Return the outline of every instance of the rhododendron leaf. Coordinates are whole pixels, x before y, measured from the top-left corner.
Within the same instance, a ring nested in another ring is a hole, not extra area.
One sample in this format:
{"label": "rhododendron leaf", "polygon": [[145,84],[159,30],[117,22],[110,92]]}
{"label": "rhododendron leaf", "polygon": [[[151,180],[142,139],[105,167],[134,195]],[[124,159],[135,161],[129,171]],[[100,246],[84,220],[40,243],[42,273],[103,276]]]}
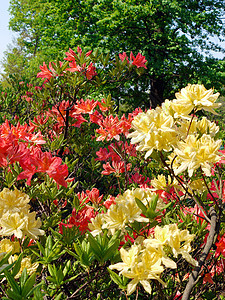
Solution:
{"label": "rhododendron leaf", "polygon": [[19,271],[21,267],[21,262],[23,257],[23,253],[21,253],[18,257],[18,258],[15,263],[12,271],[12,276],[15,277]]}
{"label": "rhododendron leaf", "polygon": [[52,249],[53,245],[53,241],[51,236],[49,235],[47,238],[45,246],[45,256],[47,257],[50,253]]}
{"label": "rhododendron leaf", "polygon": [[147,209],[147,207],[141,202],[143,201],[141,201],[137,198],[135,198],[136,203],[138,206],[142,211],[145,216]]}
{"label": "rhododendron leaf", "polygon": [[88,239],[90,243],[91,249],[98,260],[99,260],[99,259],[101,256],[102,250],[99,244],[92,235],[92,234],[88,232]]}
{"label": "rhododendron leaf", "polygon": [[157,194],[155,195],[153,195],[150,202],[150,206],[154,212],[156,210],[157,204],[159,197],[159,195]]}
{"label": "rhododendron leaf", "polygon": [[154,211],[156,210],[154,210],[150,207],[149,207],[146,212],[145,215],[147,217],[150,219],[154,219],[161,214]]}
{"label": "rhododendron leaf", "polygon": [[20,285],[21,289],[22,289],[28,277],[27,270],[28,269],[24,268],[21,275],[20,280]]}
{"label": "rhododendron leaf", "polygon": [[59,293],[55,298],[54,296],[54,300],[61,300],[61,299],[63,296],[63,292]]}
{"label": "rhododendron leaf", "polygon": [[120,240],[118,239],[116,240],[115,240],[113,244],[110,246],[108,248],[105,252],[103,258],[104,261],[108,261],[107,260],[113,257],[117,254],[119,245],[120,244]]}
{"label": "rhododendron leaf", "polygon": [[64,269],[63,267],[63,272],[64,278],[66,276],[71,267],[71,261],[69,260],[68,259],[67,264],[66,262]]}
{"label": "rhododendron leaf", "polygon": [[[10,299],[14,300],[16,300],[20,299],[20,294],[19,294],[16,292],[11,290],[7,290],[6,292],[7,294],[10,298]],[[7,298],[5,297],[2,299],[9,299],[7,296]]]}
{"label": "rhododendron leaf", "polygon": [[[4,270],[5,277],[6,277],[9,283],[13,290],[14,291],[11,291],[12,292],[15,294],[17,293],[19,296],[20,292],[20,288],[16,281],[15,282],[14,275],[10,274],[11,273],[6,270]],[[9,292],[11,292],[9,291],[8,290],[7,293]],[[17,299],[19,298],[15,298],[13,299]]]}
{"label": "rhododendron leaf", "polygon": [[66,197],[67,196],[71,195],[74,191],[74,190],[77,186],[79,182],[78,180],[77,183],[76,181],[72,187],[71,186],[68,192],[66,193]]}
{"label": "rhododendron leaf", "polygon": [[8,264],[8,260],[12,253],[12,251],[8,252],[10,253],[7,253],[3,256],[1,256],[0,263],[0,273],[2,272],[5,267],[9,265],[9,266],[13,266]]}
{"label": "rhododendron leaf", "polygon": [[108,267],[107,269],[108,271],[112,280],[122,289],[125,290],[127,288],[128,278],[123,277],[125,276],[121,277],[116,273],[110,269]]}
{"label": "rhododendron leaf", "polygon": [[77,254],[76,256],[78,259],[81,265],[85,268],[89,267],[91,264],[93,260],[93,254],[91,250],[90,243],[84,240],[81,244],[80,244],[79,240],[78,242],[73,244],[74,246],[74,248]]}

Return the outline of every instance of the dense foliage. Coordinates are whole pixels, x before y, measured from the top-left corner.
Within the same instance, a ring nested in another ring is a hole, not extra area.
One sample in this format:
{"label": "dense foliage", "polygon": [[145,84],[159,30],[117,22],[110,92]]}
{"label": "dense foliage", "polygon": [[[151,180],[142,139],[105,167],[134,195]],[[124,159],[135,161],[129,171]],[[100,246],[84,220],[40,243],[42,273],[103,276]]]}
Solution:
{"label": "dense foliage", "polygon": [[61,59],[68,46],[72,48],[78,45],[94,49],[99,48],[102,53],[118,53],[124,51],[136,53],[141,52],[146,58],[148,62],[148,70],[140,80],[131,80],[112,95],[116,100],[117,104],[126,102],[134,108],[143,105],[148,108],[150,103],[153,108],[165,99],[173,97],[175,91],[189,83],[204,83],[208,88],[212,86],[221,92],[224,81],[224,61],[219,61],[209,56],[210,50],[222,50],[215,42],[215,36],[222,40],[224,36],[224,25],[223,21],[225,4],[223,0],[210,1],[206,0],[196,1],[153,0],[149,1],[143,0],[139,1],[131,0],[120,1],[116,0],[111,1],[105,0],[100,1],[92,0],[83,1],[39,0],[10,0],[10,28],[19,34],[18,45],[6,54],[4,65],[6,74],[5,79],[11,73],[21,77],[17,80],[24,80],[22,77],[35,79],[39,65],[44,61],[51,61],[58,57]]}

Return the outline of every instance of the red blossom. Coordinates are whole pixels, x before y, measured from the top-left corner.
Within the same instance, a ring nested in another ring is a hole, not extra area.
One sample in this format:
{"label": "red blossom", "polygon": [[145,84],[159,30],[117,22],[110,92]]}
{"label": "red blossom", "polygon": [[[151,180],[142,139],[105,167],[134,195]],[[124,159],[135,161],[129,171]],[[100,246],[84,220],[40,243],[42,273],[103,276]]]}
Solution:
{"label": "red blossom", "polygon": [[216,257],[218,257],[221,253],[224,257],[225,259],[225,233],[220,239],[218,236],[219,240],[216,244],[215,244],[217,248],[216,251]]}
{"label": "red blossom", "polygon": [[[102,171],[102,174],[105,175],[109,175],[113,173],[115,173],[117,177],[118,176],[120,176],[118,175],[125,172],[125,166],[124,162],[120,161],[121,162],[112,161],[112,166],[111,166],[108,161],[106,164],[103,164],[104,171]],[[130,163],[126,165],[126,170],[129,171],[131,167],[131,163]]]}
{"label": "red blossom", "polygon": [[103,117],[97,110],[95,111],[94,112],[94,113],[89,115],[90,117],[90,121],[93,123],[100,125],[103,119]]}
{"label": "red blossom", "polygon": [[99,205],[101,202],[103,198],[103,195],[99,196],[99,190],[97,188],[93,188],[91,191],[87,190],[86,193],[88,197],[88,199],[84,202],[88,203],[89,201],[93,203],[94,204],[95,204]]}
{"label": "red blossom", "polygon": [[73,61],[69,63],[69,67],[71,68],[67,68],[66,71],[75,72],[81,72],[82,70],[82,68],[78,65],[77,64],[75,60],[73,60]]}
{"label": "red blossom", "polygon": [[75,106],[76,111],[75,112],[76,114],[80,113],[89,114],[93,114],[94,110],[98,104],[98,101],[92,100],[94,99],[90,100],[88,99],[84,101],[82,98],[79,102],[78,100],[77,103]]}
{"label": "red blossom", "polygon": [[97,75],[96,69],[94,65],[92,64],[94,63],[90,63],[90,64],[87,69],[86,71],[86,75],[85,73],[87,79],[90,80],[95,76]]}
{"label": "red blossom", "polygon": [[88,229],[88,225],[90,222],[91,218],[93,218],[95,217],[97,213],[94,212],[94,208],[87,205],[77,212],[75,208],[73,209],[72,213],[72,217],[70,217],[68,222],[73,225],[78,226],[80,231],[83,233],[87,231]]}
{"label": "red blossom", "polygon": [[146,57],[140,54],[142,53],[138,53],[136,57],[134,56],[132,52],[130,54],[130,60],[132,61],[132,65],[134,65],[138,67],[136,68],[145,67],[143,68],[147,69],[146,65],[144,64],[148,61],[144,58]]}
{"label": "red blossom", "polygon": [[115,199],[116,198],[112,196],[112,195],[110,195],[107,200],[103,202],[103,204],[108,210],[109,208],[112,204],[116,204]]}
{"label": "red blossom", "polygon": [[122,62],[126,59],[127,63],[129,63],[128,57],[125,51],[124,53],[123,51],[122,55],[120,52],[119,57],[120,58]]}
{"label": "red blossom", "polygon": [[77,56],[74,51],[70,48],[69,47],[69,52],[67,52],[65,53],[67,57],[65,58],[64,59],[64,60],[71,61],[75,60]]}

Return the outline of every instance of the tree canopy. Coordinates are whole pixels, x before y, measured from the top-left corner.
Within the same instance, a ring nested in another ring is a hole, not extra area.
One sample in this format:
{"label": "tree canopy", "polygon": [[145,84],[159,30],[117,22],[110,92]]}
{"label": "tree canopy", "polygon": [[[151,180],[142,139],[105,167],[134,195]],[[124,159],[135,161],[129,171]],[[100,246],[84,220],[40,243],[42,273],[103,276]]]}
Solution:
{"label": "tree canopy", "polygon": [[[24,74],[29,71],[29,75],[36,74],[38,65],[44,61],[53,60],[61,55],[63,51],[79,46],[89,49],[98,48],[103,52],[118,53],[125,51],[136,54],[141,51],[148,61],[147,71],[138,86],[132,81],[126,91],[121,91],[123,99],[132,102],[134,98],[139,103],[150,103],[154,107],[162,102],[165,97],[170,97],[173,92],[185,84],[195,82],[202,82],[219,89],[224,78],[224,61],[219,61],[210,56],[210,50],[220,51],[220,47],[209,36],[216,36],[223,40],[225,31],[223,20],[225,5],[225,0],[204,0],[200,1],[192,0],[106,0],[70,0],[66,1],[58,0],[10,0],[10,12],[11,16],[10,25],[11,29],[19,33],[18,45],[23,48],[23,55],[27,61],[24,65]],[[5,67],[12,59],[12,52],[9,58],[5,60]]]}

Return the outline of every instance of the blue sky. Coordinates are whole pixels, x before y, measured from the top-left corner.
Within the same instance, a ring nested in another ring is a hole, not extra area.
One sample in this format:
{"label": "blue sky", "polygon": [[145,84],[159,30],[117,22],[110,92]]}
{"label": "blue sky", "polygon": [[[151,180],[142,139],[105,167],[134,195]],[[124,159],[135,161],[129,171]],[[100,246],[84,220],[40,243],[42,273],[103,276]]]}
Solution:
{"label": "blue sky", "polygon": [[8,29],[9,15],[8,11],[7,11],[9,7],[9,0],[1,0],[0,15],[0,40],[1,38],[0,47],[0,59],[1,61],[4,55],[4,51],[7,50],[7,45],[11,43],[13,38],[13,36],[14,34]]}
{"label": "blue sky", "polygon": [[[0,40],[1,38],[0,47],[0,61],[3,59],[4,53],[7,49],[7,44],[8,46],[11,42],[12,43],[13,38],[16,34],[9,30],[8,25],[9,19],[9,15],[8,11],[9,5],[10,0],[1,0],[0,17]],[[220,53],[212,53],[212,55],[218,58],[223,58],[224,56],[224,54]],[[210,39],[214,42],[218,42],[218,38],[215,37]],[[223,46],[225,49],[225,42],[224,42],[220,45]]]}

